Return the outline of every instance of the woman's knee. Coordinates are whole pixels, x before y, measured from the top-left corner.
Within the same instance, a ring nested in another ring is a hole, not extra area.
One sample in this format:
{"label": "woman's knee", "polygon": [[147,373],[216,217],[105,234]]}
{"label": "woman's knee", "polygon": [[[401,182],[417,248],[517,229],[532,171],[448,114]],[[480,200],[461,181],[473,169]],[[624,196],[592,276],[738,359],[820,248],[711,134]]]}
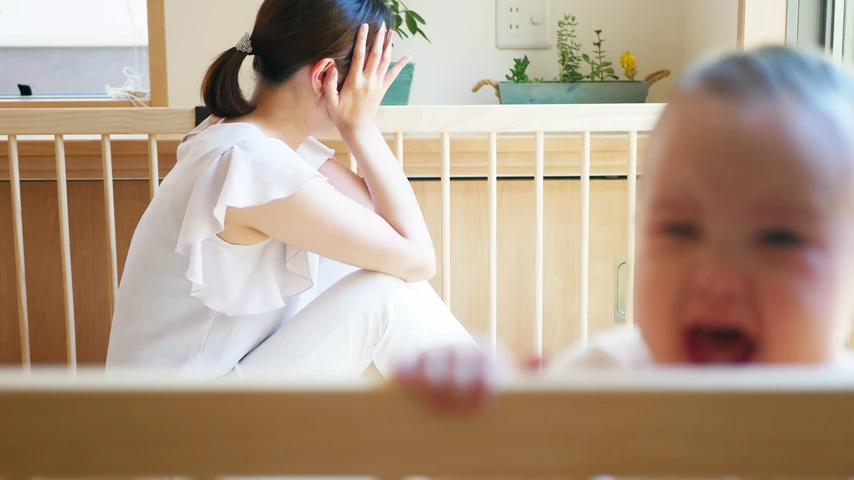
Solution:
{"label": "woman's knee", "polygon": [[347,298],[355,304],[364,305],[372,305],[374,309],[379,306],[391,307],[397,310],[408,311],[414,309],[432,313],[451,316],[447,308],[433,288],[426,282],[409,283],[397,277],[374,271],[360,270],[346,276],[334,286],[334,296],[340,299]]}

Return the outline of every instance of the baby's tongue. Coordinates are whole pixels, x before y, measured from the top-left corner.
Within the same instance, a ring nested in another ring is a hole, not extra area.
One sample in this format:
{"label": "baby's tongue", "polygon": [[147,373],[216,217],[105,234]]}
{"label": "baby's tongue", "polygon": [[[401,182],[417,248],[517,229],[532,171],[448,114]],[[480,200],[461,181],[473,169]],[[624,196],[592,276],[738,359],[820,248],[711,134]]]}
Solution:
{"label": "baby's tongue", "polygon": [[740,330],[732,328],[720,328],[699,326],[690,329],[687,336],[687,350],[690,361],[696,364],[736,364],[749,362],[754,351],[754,342],[745,335]]}

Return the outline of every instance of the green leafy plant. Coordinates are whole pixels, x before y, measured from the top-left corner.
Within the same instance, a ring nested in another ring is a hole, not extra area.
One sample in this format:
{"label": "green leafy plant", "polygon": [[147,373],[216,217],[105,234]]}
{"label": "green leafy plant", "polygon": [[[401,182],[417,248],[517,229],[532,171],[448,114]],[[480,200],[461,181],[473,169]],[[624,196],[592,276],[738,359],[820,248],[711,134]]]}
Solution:
{"label": "green leafy plant", "polygon": [[395,25],[394,30],[397,35],[406,38],[413,36],[419,35],[430,43],[432,43],[421,28],[422,25],[426,25],[425,20],[416,12],[412,10],[401,0],[385,0],[390,9],[394,15],[395,19]]}
{"label": "green leafy plant", "polygon": [[527,68],[531,64],[526,54],[523,58],[514,58],[514,67],[510,69],[510,74],[505,76],[506,79],[515,83],[544,83],[543,78],[530,78],[527,74]]}
{"label": "green leafy plant", "polygon": [[[563,18],[558,21],[558,28],[556,36],[556,43],[558,56],[559,74],[552,82],[557,83],[575,83],[586,81],[591,82],[613,80],[619,80],[612,65],[606,58],[604,47],[605,40],[602,36],[602,30],[595,30],[596,40],[593,44],[595,49],[592,56],[581,52],[582,44],[577,40],[576,29],[578,23],[575,16],[564,14]],[[526,71],[530,63],[526,55],[523,59],[514,59],[514,65],[506,79],[515,83],[544,83],[543,79],[531,79],[527,76]],[[588,64],[591,73],[582,73],[582,64]],[[630,71],[636,73],[633,62],[631,70],[627,70],[628,76]],[[631,75],[630,80],[635,79]]]}
{"label": "green leafy plant", "polygon": [[612,63],[605,60],[605,53],[603,46],[605,40],[601,36],[602,30],[596,30],[597,40],[593,44],[596,49],[594,59],[584,53],[581,58],[591,67],[591,73],[583,77],[588,79],[592,82],[597,80],[604,81],[610,79],[618,80],[619,79],[614,73],[614,69],[611,67]]}
{"label": "green leafy plant", "polygon": [[505,76],[506,79],[515,83],[529,83],[529,78],[526,72],[527,68],[531,64],[526,54],[523,58],[514,58],[514,67],[510,69],[510,74]]}
{"label": "green leafy plant", "polygon": [[585,77],[580,71],[582,58],[579,54],[581,47],[581,43],[576,41],[577,37],[575,32],[575,28],[578,24],[574,15],[564,15],[563,19],[558,21],[557,44],[559,71],[559,75],[556,81],[566,83],[582,81]]}

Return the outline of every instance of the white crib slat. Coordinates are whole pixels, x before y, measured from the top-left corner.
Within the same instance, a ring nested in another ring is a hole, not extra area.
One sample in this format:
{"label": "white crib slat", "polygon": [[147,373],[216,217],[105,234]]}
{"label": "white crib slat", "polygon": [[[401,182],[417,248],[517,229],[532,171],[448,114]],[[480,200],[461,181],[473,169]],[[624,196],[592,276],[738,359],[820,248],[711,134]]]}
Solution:
{"label": "white crib slat", "polygon": [[76,370],[76,338],[71,261],[67,185],[64,139],[62,135],[55,135],[56,153],[56,166],[59,210],[61,253],[61,261],[63,276],[63,283],[65,307],[67,350],[68,365],[71,370]]}
{"label": "white crib slat", "polygon": [[394,137],[395,139],[395,146],[396,156],[402,168],[404,164],[404,133],[396,133]]}
{"label": "white crib slat", "polygon": [[110,265],[109,272],[111,289],[109,298],[110,300],[110,312],[112,316],[118,284],[117,260],[115,210],[112,157],[111,154],[111,139],[109,133],[102,136],[102,163],[104,178],[104,191],[105,219],[107,230],[108,249]]}
{"label": "white crib slat", "polygon": [[442,196],[442,253],[443,279],[442,286],[443,292],[442,296],[446,305],[450,308],[451,302],[451,237],[450,233],[451,217],[450,203],[451,199],[450,170],[450,137],[448,133],[441,133],[442,145],[442,169],[441,174]]}
{"label": "white crib slat", "polygon": [[583,150],[581,184],[581,202],[582,206],[581,219],[581,256],[579,314],[582,347],[586,347],[588,340],[588,318],[589,264],[590,196],[590,173],[591,151],[591,132],[586,130],[583,134]]}
{"label": "white crib slat", "polygon": [[497,132],[489,133],[489,148],[488,153],[489,157],[488,176],[489,198],[490,205],[489,210],[489,315],[491,344],[493,349],[493,353],[497,353],[498,343],[497,298],[497,270],[498,266],[497,241]]}
{"label": "white crib slat", "polygon": [[29,331],[29,322],[26,283],[24,243],[23,236],[23,222],[20,175],[18,144],[16,135],[9,135],[8,140],[10,170],[11,194],[15,252],[18,296],[18,308],[20,339],[22,366],[25,371],[29,371],[31,366]]}
{"label": "white crib slat", "polygon": [[150,179],[150,195],[153,199],[159,186],[159,163],[157,139],[156,134],[149,134],[149,157]]}
{"label": "white crib slat", "polygon": [[625,301],[625,315],[626,323],[629,328],[633,327],[634,272],[635,266],[636,201],[637,181],[637,162],[638,134],[636,130],[629,132],[629,163],[627,184],[628,204],[627,247]]}
{"label": "white crib slat", "polygon": [[354,173],[358,173],[358,167],[357,163],[356,158],[352,152],[350,152],[349,155],[349,162],[350,170]]}
{"label": "white crib slat", "polygon": [[542,358],[543,352],[543,311],[544,293],[543,289],[544,261],[544,133],[539,131],[536,135],[535,180],[535,219],[536,223],[535,230],[535,307],[537,354]]}

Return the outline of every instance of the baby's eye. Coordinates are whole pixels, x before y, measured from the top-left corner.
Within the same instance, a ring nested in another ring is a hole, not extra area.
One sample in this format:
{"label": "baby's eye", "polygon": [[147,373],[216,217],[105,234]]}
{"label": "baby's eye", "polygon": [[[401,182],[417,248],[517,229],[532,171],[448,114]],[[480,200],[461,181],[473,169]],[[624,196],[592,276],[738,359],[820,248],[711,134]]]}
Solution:
{"label": "baby's eye", "polygon": [[700,234],[700,230],[697,225],[689,222],[670,222],[662,225],[661,230],[665,235],[676,238],[683,239],[696,239]]}
{"label": "baby's eye", "polygon": [[779,229],[767,229],[761,233],[760,238],[762,243],[770,246],[783,247],[795,247],[803,245],[803,237],[794,231],[789,229],[777,228]]}

